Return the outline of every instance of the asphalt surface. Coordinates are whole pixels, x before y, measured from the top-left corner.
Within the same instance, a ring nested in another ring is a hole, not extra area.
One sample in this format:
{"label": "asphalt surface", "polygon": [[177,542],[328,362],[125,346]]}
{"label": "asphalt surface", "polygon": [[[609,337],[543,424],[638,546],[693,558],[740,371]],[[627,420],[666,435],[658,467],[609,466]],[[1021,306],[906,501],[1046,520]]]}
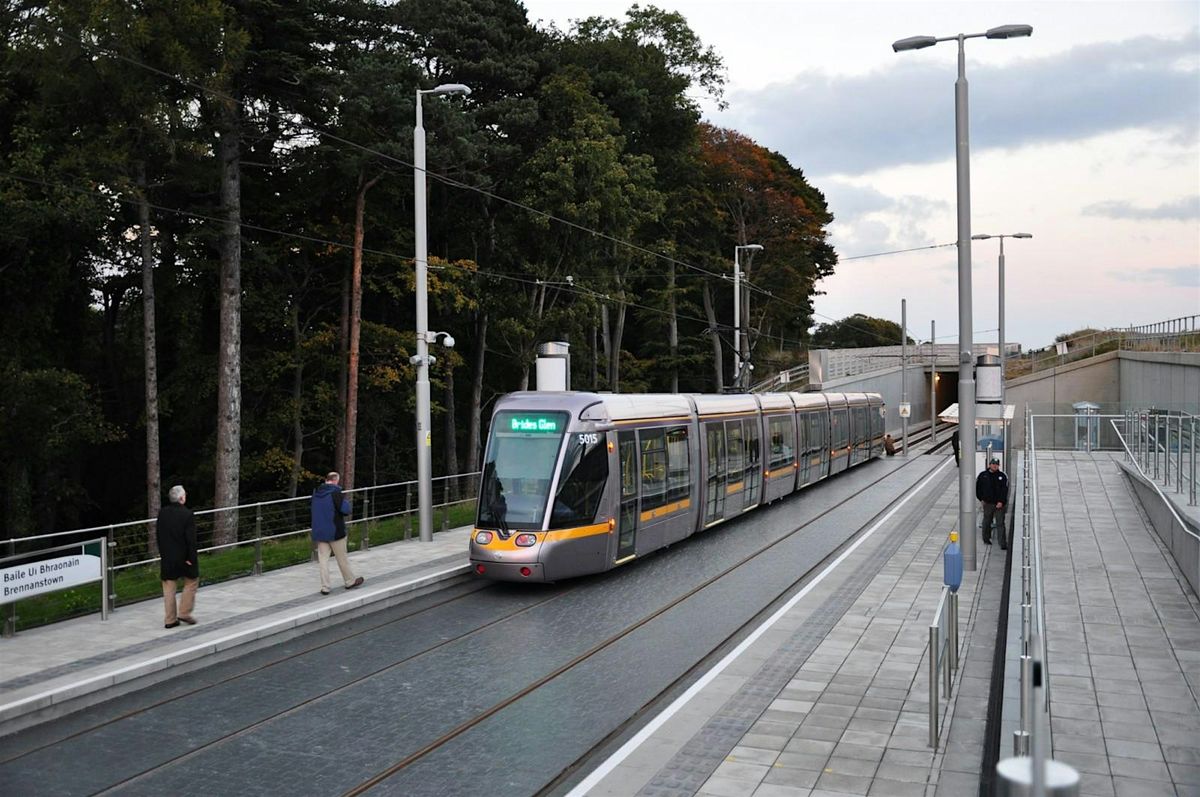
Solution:
{"label": "asphalt surface", "polygon": [[[132,694],[0,741],[0,793],[7,794],[257,794],[342,794],[385,770],[663,607],[772,541],[787,538],[749,565],[743,566],[380,782],[370,794],[458,794],[527,795],[536,793],[610,737],[630,730],[629,719],[687,676],[696,665],[744,629],[745,625],[934,467],[939,459],[914,457],[902,471],[900,459],[875,461],[608,574],[552,585],[485,584],[459,588],[354,619],[338,626]],[[788,538],[789,533],[885,474],[882,482]]]}

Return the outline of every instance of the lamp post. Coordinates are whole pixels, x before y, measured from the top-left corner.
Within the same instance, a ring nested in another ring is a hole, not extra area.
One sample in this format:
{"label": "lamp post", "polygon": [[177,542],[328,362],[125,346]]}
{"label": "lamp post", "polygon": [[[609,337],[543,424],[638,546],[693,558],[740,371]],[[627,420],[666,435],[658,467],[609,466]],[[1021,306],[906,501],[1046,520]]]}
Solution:
{"label": "lamp post", "polygon": [[[956,131],[958,259],[959,312],[959,443],[962,457],[973,456],[975,448],[975,392],[972,323],[969,152],[968,86],[965,74],[965,39],[973,38],[1003,39],[1030,36],[1033,28],[1028,25],[1005,25],[989,29],[985,33],[959,34],[947,37],[917,36],[895,41],[892,46],[895,52],[922,49],[944,41],[958,41],[958,72],[955,87],[955,127]],[[974,475],[970,467],[961,467],[959,475],[959,526],[966,570],[976,570]]]}
{"label": "lamp post", "polygon": [[986,240],[997,237],[1000,241],[998,267],[998,311],[999,315],[998,322],[999,352],[1001,380],[1001,406],[1005,406],[1006,400],[1005,303],[1005,268],[1004,241],[1006,237],[1022,239],[1032,239],[1032,235],[1028,233],[1015,233],[998,235],[978,234],[972,236],[972,240]]}
{"label": "lamp post", "polygon": [[734,299],[734,354],[735,358],[734,387],[741,387],[744,364],[741,352],[741,306],[740,283],[740,251],[744,250],[753,251],[761,251],[764,246],[756,244],[735,245]]}
{"label": "lamp post", "polygon": [[414,139],[415,286],[416,302],[416,354],[409,361],[416,366],[416,433],[419,534],[421,542],[432,542],[431,424],[429,366],[431,360],[428,347],[432,339],[428,329],[427,284],[426,175],[426,153],[422,109],[422,95],[470,94],[470,88],[461,84],[443,84],[429,90],[417,90],[416,95]]}

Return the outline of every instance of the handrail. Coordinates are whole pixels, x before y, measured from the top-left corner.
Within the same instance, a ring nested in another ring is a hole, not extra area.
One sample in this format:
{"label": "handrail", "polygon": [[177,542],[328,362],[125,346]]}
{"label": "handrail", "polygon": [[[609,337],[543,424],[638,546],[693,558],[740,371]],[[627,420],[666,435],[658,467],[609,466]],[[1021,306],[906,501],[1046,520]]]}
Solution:
{"label": "handrail", "polygon": [[1154,489],[1182,530],[1200,542],[1200,534],[1194,533],[1175,510],[1171,502],[1162,491],[1155,480],[1147,475],[1130,449],[1128,444],[1118,427],[1115,419],[1110,421],[1124,449],[1138,472]]}
{"label": "handrail", "polygon": [[958,596],[947,584],[942,589],[934,616],[929,626],[929,685],[928,706],[929,746],[936,750],[939,742],[939,727],[940,707],[939,682],[943,683],[945,696],[949,697],[952,686],[951,672],[958,670]]}

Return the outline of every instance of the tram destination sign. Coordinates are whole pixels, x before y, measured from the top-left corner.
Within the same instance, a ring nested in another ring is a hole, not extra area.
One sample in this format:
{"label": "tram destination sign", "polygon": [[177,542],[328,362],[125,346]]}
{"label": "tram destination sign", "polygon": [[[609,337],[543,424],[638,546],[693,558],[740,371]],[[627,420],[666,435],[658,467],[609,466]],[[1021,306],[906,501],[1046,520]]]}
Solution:
{"label": "tram destination sign", "polygon": [[0,568],[0,604],[91,582],[101,580],[101,557],[86,553],[81,553]]}
{"label": "tram destination sign", "polygon": [[510,430],[514,432],[531,433],[558,433],[560,429],[560,418],[553,416],[514,415],[510,419]]}

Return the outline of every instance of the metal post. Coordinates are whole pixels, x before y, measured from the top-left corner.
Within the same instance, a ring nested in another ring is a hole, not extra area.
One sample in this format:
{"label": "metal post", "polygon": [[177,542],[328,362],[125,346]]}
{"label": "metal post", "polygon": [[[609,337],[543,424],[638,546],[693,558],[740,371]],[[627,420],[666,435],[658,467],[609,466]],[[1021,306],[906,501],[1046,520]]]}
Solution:
{"label": "metal post", "polygon": [[931,364],[930,379],[930,407],[931,429],[931,444],[935,446],[937,442],[936,425],[937,418],[936,401],[936,384],[937,380],[936,361],[936,350],[935,321],[931,320],[930,345],[930,360]]}
{"label": "metal post", "polygon": [[[109,583],[110,577],[109,566],[109,557],[107,546],[101,541],[100,548],[102,583],[102,596],[109,594]],[[107,621],[109,617],[109,610],[108,601],[102,598],[101,603],[101,609],[102,621]],[[15,633],[15,611],[13,617],[13,629]]]}
{"label": "metal post", "polygon": [[114,563],[116,542],[114,528],[110,525],[108,530],[107,539],[108,554],[106,568],[108,572],[107,589],[102,590],[108,603],[108,612],[115,611],[115,603],[116,597]]}
{"label": "metal post", "polygon": [[1197,471],[1196,452],[1196,417],[1192,416],[1190,426],[1190,470],[1189,505],[1193,506],[1197,504],[1197,479],[1198,475]]}
{"label": "metal post", "polygon": [[939,712],[938,681],[938,661],[937,651],[939,646],[938,629],[936,625],[930,625],[929,630],[929,666],[928,670],[929,692],[929,745],[936,750],[938,743],[938,716]]}
{"label": "metal post", "polygon": [[[8,616],[5,620],[2,631],[0,629],[0,636],[7,638],[14,637],[16,630],[17,621],[16,600],[9,604]],[[15,539],[9,541],[9,556],[15,556]],[[103,589],[101,595],[107,595],[107,589]],[[106,606],[102,599],[102,605]]]}
{"label": "metal post", "polygon": [[406,483],[405,510],[405,517],[406,525],[404,537],[405,541],[411,537],[412,528],[411,497],[411,482]]}
{"label": "metal post", "polygon": [[734,330],[734,372],[733,379],[735,388],[740,388],[742,367],[740,342],[741,334],[741,324],[740,319],[741,309],[740,286],[740,247],[735,245],[734,294],[734,316],[733,320]]}
{"label": "metal post", "polygon": [[361,538],[361,544],[360,548],[364,551],[369,550],[370,544],[369,538],[372,521],[370,510],[370,490],[368,489],[363,492],[363,517],[361,525],[362,529]]}
{"label": "metal post", "polygon": [[447,531],[449,527],[450,499],[450,487],[451,477],[446,477],[444,484],[444,497],[442,523],[442,532]]}
{"label": "metal post", "polygon": [[[968,85],[965,75],[965,36],[960,34],[956,37],[958,44],[958,75],[955,85],[956,173],[957,192],[958,316],[959,379],[958,384],[960,455],[973,464],[975,447],[975,395],[972,305],[972,286],[968,98]],[[976,571],[976,512],[973,484],[975,476],[972,465],[959,469],[959,527],[962,531],[964,566],[968,571]]]}
{"label": "metal post", "polygon": [[1176,446],[1176,491],[1182,495],[1183,487],[1183,417],[1182,413],[1178,417],[1177,425]]}
{"label": "metal post", "polygon": [[1158,451],[1159,433],[1160,415],[1153,415],[1154,433],[1152,443],[1153,477],[1156,481],[1159,477],[1159,460]]}
{"label": "metal post", "polygon": [[[901,307],[902,311],[901,336],[902,351],[901,362],[901,385],[902,391],[901,400],[902,404],[908,404],[907,383],[907,334],[906,311],[906,299],[902,299]],[[902,418],[902,440],[903,456],[907,458],[909,454],[908,443],[908,418]]]}
{"label": "metal post", "polygon": [[[1006,400],[1006,365],[1005,342],[1005,266],[1004,243],[1005,235],[1000,235],[999,240],[999,257],[998,266],[999,288],[998,330],[1000,370],[1000,393],[1002,413]],[[1005,443],[1007,453],[1007,439]]]}
{"label": "metal post", "polygon": [[416,436],[419,529],[420,539],[424,542],[432,541],[431,430],[428,341],[426,197],[426,147],[421,100],[422,93],[419,89],[416,93],[416,122],[414,134],[415,293],[416,297]]}
{"label": "metal post", "polygon": [[1028,756],[1030,752],[1030,741],[1029,722],[1032,712],[1032,701],[1030,685],[1032,673],[1032,657],[1028,655],[1021,655],[1020,660],[1020,689],[1019,708],[1020,716],[1019,729],[1014,732],[1014,756]]}
{"label": "metal post", "polygon": [[950,643],[949,668],[957,671],[959,664],[958,656],[959,650],[958,617],[958,594],[953,592],[950,594],[949,635]]}
{"label": "metal post", "polygon": [[253,568],[253,575],[262,575],[263,571],[261,530],[262,522],[262,506],[260,502],[256,506],[255,531],[255,539],[254,546],[255,562]]}

